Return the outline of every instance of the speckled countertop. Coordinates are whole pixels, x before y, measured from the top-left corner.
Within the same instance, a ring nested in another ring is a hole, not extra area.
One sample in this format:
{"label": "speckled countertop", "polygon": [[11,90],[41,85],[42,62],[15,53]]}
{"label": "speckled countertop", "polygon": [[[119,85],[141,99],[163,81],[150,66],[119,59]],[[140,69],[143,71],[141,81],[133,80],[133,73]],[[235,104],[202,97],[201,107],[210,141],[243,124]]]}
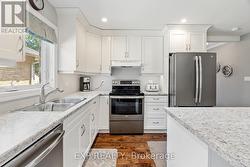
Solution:
{"label": "speckled countertop", "polygon": [[215,107],[213,108],[165,108],[168,114],[172,117],[183,126],[196,136],[200,138],[204,142],[214,151],[220,156],[228,162],[233,167],[250,167],[250,108],[223,108]]}
{"label": "speckled countertop", "polygon": [[26,148],[41,137],[47,133],[59,124],[63,122],[63,120],[69,116],[77,111],[77,109],[81,107],[96,97],[105,94],[105,92],[92,91],[90,92],[78,92],[67,97],[72,97],[79,96],[87,98],[87,99],[78,104],[63,112],[36,112],[38,111],[30,112],[11,112],[0,117],[0,166],[2,166],[5,162],[9,160]]}

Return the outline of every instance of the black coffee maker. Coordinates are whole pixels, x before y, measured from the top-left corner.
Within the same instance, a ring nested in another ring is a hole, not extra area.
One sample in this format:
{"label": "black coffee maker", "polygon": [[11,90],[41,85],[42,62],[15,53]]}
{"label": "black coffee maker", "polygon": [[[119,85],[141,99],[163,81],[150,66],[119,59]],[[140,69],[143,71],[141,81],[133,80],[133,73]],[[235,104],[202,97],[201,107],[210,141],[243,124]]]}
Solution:
{"label": "black coffee maker", "polygon": [[86,92],[90,91],[90,77],[84,76],[86,77],[80,77],[80,91]]}

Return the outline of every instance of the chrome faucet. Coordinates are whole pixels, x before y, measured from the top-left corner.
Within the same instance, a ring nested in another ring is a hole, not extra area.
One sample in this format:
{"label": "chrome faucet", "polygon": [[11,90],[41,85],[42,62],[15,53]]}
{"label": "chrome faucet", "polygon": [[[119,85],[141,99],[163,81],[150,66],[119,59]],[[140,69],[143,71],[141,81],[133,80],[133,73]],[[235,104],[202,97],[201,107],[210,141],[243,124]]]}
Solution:
{"label": "chrome faucet", "polygon": [[41,89],[40,100],[40,104],[44,104],[45,103],[48,96],[53,93],[58,92],[62,93],[65,91],[63,90],[59,90],[61,89],[57,88],[53,90],[52,90],[46,94],[45,93],[45,87],[50,83],[45,83],[47,84],[42,85]]}

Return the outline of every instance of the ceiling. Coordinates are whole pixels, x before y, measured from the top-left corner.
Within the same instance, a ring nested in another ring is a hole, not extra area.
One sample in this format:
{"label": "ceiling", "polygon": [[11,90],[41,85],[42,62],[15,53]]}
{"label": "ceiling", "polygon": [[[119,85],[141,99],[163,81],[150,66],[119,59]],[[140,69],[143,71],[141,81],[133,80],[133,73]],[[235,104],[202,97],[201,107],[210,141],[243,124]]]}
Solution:
{"label": "ceiling", "polygon": [[[250,32],[250,0],[49,0],[54,7],[79,7],[86,17],[91,25],[104,29],[162,29],[167,24],[181,24],[181,19],[186,18],[187,20],[186,24],[210,24],[214,26],[209,31],[209,35],[243,35]],[[101,17],[107,17],[108,21],[107,23],[101,23]],[[239,27],[239,31],[232,32],[232,28]]]}

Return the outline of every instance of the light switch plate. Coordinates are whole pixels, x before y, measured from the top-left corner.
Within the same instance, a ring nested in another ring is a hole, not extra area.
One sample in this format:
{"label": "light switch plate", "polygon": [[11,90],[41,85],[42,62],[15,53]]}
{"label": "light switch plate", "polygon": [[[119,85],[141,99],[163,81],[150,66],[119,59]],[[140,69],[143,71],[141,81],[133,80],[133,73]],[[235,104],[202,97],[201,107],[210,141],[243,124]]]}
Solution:
{"label": "light switch plate", "polygon": [[250,76],[245,76],[244,79],[245,82],[250,82]]}

